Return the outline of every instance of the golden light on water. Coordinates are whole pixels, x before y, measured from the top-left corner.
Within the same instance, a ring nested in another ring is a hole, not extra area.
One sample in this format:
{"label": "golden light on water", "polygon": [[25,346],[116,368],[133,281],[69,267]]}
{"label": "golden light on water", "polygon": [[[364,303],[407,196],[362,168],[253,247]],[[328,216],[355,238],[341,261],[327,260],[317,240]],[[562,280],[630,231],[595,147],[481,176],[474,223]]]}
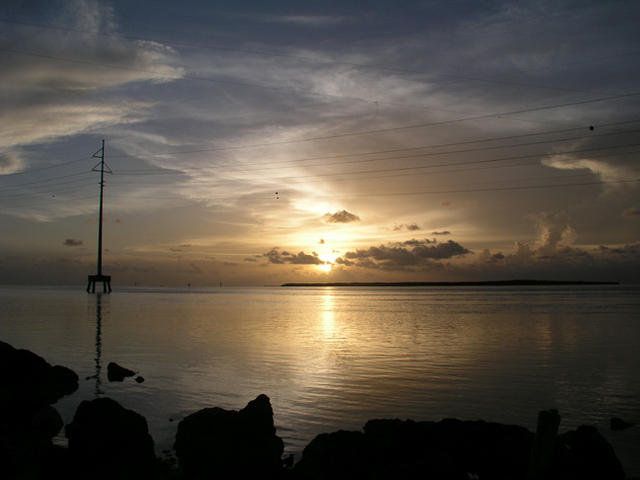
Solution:
{"label": "golden light on water", "polygon": [[[324,295],[322,299],[323,301],[322,317],[323,323],[323,330],[325,339],[333,337],[334,333],[334,299],[333,292],[331,289],[328,294]],[[332,265],[327,265],[330,267]]]}

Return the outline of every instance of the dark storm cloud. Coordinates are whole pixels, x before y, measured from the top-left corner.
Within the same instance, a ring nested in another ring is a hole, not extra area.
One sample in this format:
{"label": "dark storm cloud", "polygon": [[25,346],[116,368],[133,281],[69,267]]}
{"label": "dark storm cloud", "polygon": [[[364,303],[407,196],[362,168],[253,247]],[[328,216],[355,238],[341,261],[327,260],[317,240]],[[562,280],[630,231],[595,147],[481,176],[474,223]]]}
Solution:
{"label": "dark storm cloud", "polygon": [[347,266],[356,266],[366,268],[374,268],[386,270],[403,270],[436,265],[438,261],[471,253],[470,251],[458,243],[451,240],[445,243],[436,243],[431,240],[426,239],[421,241],[411,240],[404,242],[400,245],[396,244],[390,244],[371,247],[366,249],[347,252],[341,257],[337,259],[335,263]]}
{"label": "dark storm cloud", "polygon": [[83,241],[78,239],[68,238],[64,240],[63,245],[73,247],[81,246],[83,245]]}
{"label": "dark storm cloud", "polygon": [[434,231],[430,233],[433,235],[439,236],[442,235],[449,235],[452,233],[449,231]]}
{"label": "dark storm cloud", "polygon": [[348,223],[360,221],[360,219],[358,216],[343,209],[332,214],[330,213],[325,214],[323,218],[324,218],[327,223]]}
{"label": "dark storm cloud", "polygon": [[415,223],[410,223],[412,224],[402,224],[394,226],[393,230],[396,231],[400,231],[404,229],[408,230],[409,231],[415,231],[420,230],[420,226]]}
{"label": "dark storm cloud", "polygon": [[308,254],[301,251],[297,254],[293,254],[287,251],[280,251],[277,247],[262,255],[267,258],[269,262],[275,264],[284,264],[307,265],[321,265],[326,263],[319,258],[317,253],[315,252]]}

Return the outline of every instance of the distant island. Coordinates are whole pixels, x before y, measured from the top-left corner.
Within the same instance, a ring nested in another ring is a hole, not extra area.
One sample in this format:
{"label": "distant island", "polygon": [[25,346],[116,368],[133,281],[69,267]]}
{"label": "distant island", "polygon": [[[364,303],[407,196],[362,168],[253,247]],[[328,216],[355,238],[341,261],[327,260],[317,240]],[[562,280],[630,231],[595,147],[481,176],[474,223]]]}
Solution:
{"label": "distant island", "polygon": [[436,282],[337,282],[315,283],[285,283],[280,286],[285,287],[403,287],[426,286],[430,287],[469,286],[554,286],[587,285],[617,285],[621,282],[613,281],[579,281],[517,279],[513,280],[485,281]]}

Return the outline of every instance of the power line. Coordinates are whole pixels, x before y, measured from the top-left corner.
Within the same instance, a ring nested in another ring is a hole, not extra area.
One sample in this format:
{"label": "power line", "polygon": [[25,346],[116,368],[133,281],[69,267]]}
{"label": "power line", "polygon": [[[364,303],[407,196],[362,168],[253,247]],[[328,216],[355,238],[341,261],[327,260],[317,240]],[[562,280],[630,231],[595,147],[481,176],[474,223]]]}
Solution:
{"label": "power line", "polygon": [[[549,184],[502,187],[480,188],[441,190],[432,190],[408,192],[395,192],[381,193],[359,194],[349,194],[348,197],[386,197],[409,196],[432,195],[457,194],[464,193],[479,193],[511,191],[536,190],[554,188],[566,188],[605,185],[634,184],[640,182],[640,178],[635,179],[614,181],[599,181],[575,183]],[[163,200],[180,199],[193,202],[212,201],[209,199],[189,199],[182,197],[156,197],[136,196],[137,199],[156,199]],[[4,207],[5,210],[38,206],[45,205],[41,203],[34,204],[12,205],[9,207]],[[75,197],[74,200],[93,198],[93,196]],[[47,202],[46,206],[51,206],[51,202]],[[331,195],[334,199],[337,195]]]}
{"label": "power line", "polygon": [[51,180],[62,179],[77,176],[85,175],[89,175],[89,172],[77,172],[74,173],[53,177],[46,179],[37,180],[29,182],[18,184],[7,185],[2,187],[3,189],[18,188],[26,186],[35,185],[45,183]]}
{"label": "power line", "polygon": [[[521,163],[502,165],[497,165],[493,164],[444,170],[416,172],[394,173],[378,175],[374,175],[363,177],[339,178],[331,179],[331,183],[342,182],[375,180],[383,178],[395,178],[409,176],[414,177],[418,177],[426,175],[430,176],[434,175],[465,172],[483,170],[490,170],[512,168],[517,168],[533,166],[540,166],[538,160]],[[640,151],[635,151],[631,152],[622,152],[596,156],[595,158],[606,158],[623,155],[640,153]],[[326,180],[306,180],[299,182],[289,182],[289,184],[298,185],[296,184],[322,183]]]}
{"label": "power line", "polygon": [[[428,165],[424,165],[407,167],[398,167],[383,169],[354,171],[319,174],[272,177],[269,179],[275,181],[290,180],[297,180],[310,178],[340,176],[366,173],[376,173],[428,169],[442,167],[447,167],[461,165],[480,164],[522,159],[548,157],[559,155],[600,151],[604,150],[631,147],[640,145],[640,143],[631,143],[601,147],[594,147],[585,149],[569,150],[551,153],[539,153],[487,159],[466,161],[462,162],[451,162]],[[130,174],[120,174],[127,176],[146,175],[143,173],[132,173]],[[394,160],[402,157],[390,157],[385,160]]]}
{"label": "power line", "polygon": [[[408,129],[414,129],[450,123],[462,122],[468,120],[478,119],[481,117],[468,117],[448,121],[434,122],[381,129],[363,131],[332,135],[311,137],[300,139],[256,144],[240,145],[224,147],[215,147],[203,149],[178,151],[176,152],[154,153],[146,154],[142,157],[155,156],[168,156],[180,154],[209,152],[255,148],[299,143],[330,139],[341,137],[356,136]],[[410,149],[435,148],[473,143],[485,142],[539,135],[568,132],[586,129],[593,125],[596,128],[640,122],[640,119],[634,119],[625,121],[602,124],[595,124],[565,129],[553,130],[543,132],[533,133],[466,141],[435,145],[430,145],[408,148]],[[110,158],[138,158],[138,156],[128,155],[114,155]],[[483,116],[482,118],[488,118],[505,114],[496,113]],[[390,152],[388,151],[368,152],[362,154],[385,153]],[[361,155],[359,154],[347,154],[341,156]],[[405,150],[405,149],[390,150],[391,152]],[[330,157],[319,157],[313,159],[332,158]],[[640,95],[640,92],[629,95]],[[603,100],[593,100],[596,101],[605,101]],[[552,106],[550,108],[557,108]]]}
{"label": "power line", "polygon": [[[264,170],[297,168],[300,167],[314,167],[318,166],[325,167],[339,165],[403,159],[464,153],[493,150],[513,148],[563,142],[616,135],[620,135],[640,132],[640,130],[624,130],[597,134],[578,136],[505,145],[490,146],[447,151],[441,152],[425,152],[408,155],[388,157],[348,160],[325,163],[285,166],[279,167],[273,167],[273,165],[296,163],[318,159],[335,158],[335,156],[325,157],[319,157],[273,162],[251,163],[241,165],[248,166],[254,165],[263,167],[253,168],[249,170],[238,168],[222,170],[225,172],[240,173],[245,172],[252,172]],[[121,174],[141,174],[149,172],[154,172],[147,169],[132,169],[130,170],[121,170]],[[386,151],[379,151],[377,152],[372,152],[344,155],[336,155],[339,157],[348,157],[369,155],[382,153]],[[393,152],[416,150],[435,147],[424,146],[402,149],[386,150]],[[190,167],[189,170],[208,169],[215,168],[218,172],[223,165],[218,164],[214,167]],[[473,143],[479,142],[457,142],[458,145]]]}
{"label": "power line", "polygon": [[83,161],[87,161],[88,157],[83,158],[69,161],[48,166],[43,167],[39,167],[35,170],[26,170],[18,172],[6,174],[1,177],[0,178],[4,177],[8,177],[27,174],[27,173],[31,173],[34,171],[39,171],[57,168],[68,165],[77,163]]}
{"label": "power line", "polygon": [[509,187],[480,188],[474,189],[445,190],[433,191],[407,192],[378,193],[374,194],[355,194],[352,196],[371,197],[405,196],[440,194],[472,193],[506,191],[557,188],[576,187],[602,185],[623,184],[640,183],[640,177],[639,179],[612,181],[600,181],[577,183],[571,183],[544,185],[517,186]]}
{"label": "power line", "polygon": [[[425,169],[462,166],[481,163],[486,164],[482,166],[433,171],[427,173],[433,175],[449,173],[457,173],[466,171],[539,165],[537,161],[533,162],[505,165],[486,165],[487,164],[517,158],[517,159],[536,158],[546,155],[534,154],[532,155],[465,162],[461,162],[397,169],[385,169],[381,171],[371,171],[351,172],[349,178],[340,178],[331,180],[334,182],[376,180],[374,179],[408,176],[419,176],[427,174],[414,171],[418,169]],[[11,199],[19,197],[38,195],[50,195],[58,186],[71,183],[83,182],[85,179],[74,179],[38,186],[47,188],[47,191],[39,191],[24,193],[6,194],[0,195],[0,198]],[[588,151],[606,150],[610,148],[621,148],[629,145],[617,145],[607,147],[559,152],[545,156],[551,156],[560,154],[577,153]],[[162,187],[156,183],[148,183],[137,180],[133,183],[112,183],[111,187],[122,187],[145,184]],[[596,158],[605,158],[638,153],[638,151],[607,153],[594,156]],[[321,182],[325,180],[310,180],[296,181],[301,177],[292,177],[293,182],[288,184],[304,184]],[[82,190],[90,185],[81,185],[76,188],[60,192],[64,195],[71,191]],[[270,181],[281,181],[284,177],[269,178]],[[391,173],[391,175],[370,175],[373,173]],[[368,176],[353,177],[353,174],[363,174]],[[411,173],[396,173],[400,170]],[[77,174],[61,176],[64,177],[72,176]],[[308,177],[315,177],[318,175],[312,175]]]}
{"label": "power line", "polygon": [[[287,58],[325,65],[338,65],[364,69],[386,71],[396,73],[402,73],[444,77],[477,82],[541,89],[569,92],[588,93],[598,93],[592,90],[588,90],[527,83],[491,78],[485,78],[447,73],[437,73],[397,67],[393,67],[377,64],[364,64],[360,63],[334,60],[320,60],[316,58],[298,55],[218,46],[192,43],[172,40],[159,39],[131,35],[102,33],[57,26],[0,18],[1,22],[25,25],[38,28],[79,33],[83,33],[110,38],[143,41],[150,41],[167,44],[176,47],[185,47],[243,53],[254,55]],[[637,54],[637,51],[630,54]]]}
{"label": "power line", "polygon": [[[333,138],[339,138],[347,136],[360,135],[417,128],[423,128],[428,126],[443,125],[465,121],[484,119],[494,117],[506,116],[571,106],[581,105],[630,97],[640,95],[639,91],[626,93],[566,103],[521,109],[498,113],[479,115],[455,119],[401,127],[333,135],[299,140],[304,141]],[[16,54],[25,55],[65,62],[96,66],[161,75],[159,71],[93,61],[89,60],[68,58],[15,49],[0,48],[0,51]],[[370,102],[371,101],[359,98],[325,94],[320,94],[316,92],[298,90],[287,87],[270,86],[224,80],[217,80],[209,78],[190,75],[181,75],[182,78],[232,85],[267,89],[277,91],[292,90],[313,95]]]}

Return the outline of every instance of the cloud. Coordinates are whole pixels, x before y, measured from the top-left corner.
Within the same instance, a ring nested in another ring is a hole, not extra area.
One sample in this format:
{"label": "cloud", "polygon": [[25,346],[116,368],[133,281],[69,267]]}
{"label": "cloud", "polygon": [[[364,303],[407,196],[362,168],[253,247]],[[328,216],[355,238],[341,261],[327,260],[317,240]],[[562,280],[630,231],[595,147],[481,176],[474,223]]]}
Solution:
{"label": "cloud", "polygon": [[622,182],[638,177],[634,173],[632,160],[638,157],[634,151],[620,147],[637,145],[640,135],[637,130],[631,129],[612,132],[605,127],[601,128],[596,127],[592,136],[561,146],[555,151],[564,152],[576,150],[576,153],[559,153],[550,157],[543,159],[542,163],[547,166],[563,170],[587,170],[604,182],[620,182],[607,188],[621,187],[625,185],[630,186]]}
{"label": "cloud", "polygon": [[156,42],[127,40],[117,34],[111,9],[94,0],[76,0],[60,11],[51,10],[52,22],[72,27],[63,33],[55,29],[39,29],[35,35],[32,27],[16,24],[7,27],[6,34],[0,41],[0,48],[6,52],[3,57],[3,81],[0,85],[0,94],[4,100],[0,123],[0,129],[3,133],[0,147],[35,144],[65,136],[90,131],[95,128],[140,121],[149,103],[102,98],[100,93],[134,82],[167,82],[181,77],[184,70],[168,65],[176,53],[170,48]]}
{"label": "cloud", "polygon": [[394,226],[393,230],[395,231],[399,231],[405,229],[409,231],[413,231],[420,230],[420,226],[415,223],[411,223],[413,224],[402,224]]}
{"label": "cloud", "polygon": [[83,241],[78,239],[68,238],[64,240],[63,245],[71,247],[83,246]]}
{"label": "cloud", "polygon": [[426,239],[421,241],[417,240],[411,240],[397,244],[390,244],[371,247],[361,250],[351,251],[336,259],[335,263],[347,266],[354,266],[387,270],[400,270],[413,269],[417,267],[436,266],[437,261],[472,253],[457,242],[450,240],[445,243],[437,243],[433,240]]}
{"label": "cloud", "polygon": [[630,259],[640,260],[640,242],[634,242],[636,243],[627,244],[622,246],[614,247],[602,246],[604,245],[599,246],[597,250],[600,253],[605,256],[611,256],[626,257]]}
{"label": "cloud", "polygon": [[328,213],[324,215],[325,221],[328,223],[350,223],[360,221],[360,219],[358,216],[343,209],[332,214]]}
{"label": "cloud", "polygon": [[15,152],[10,151],[0,152],[0,175],[5,175],[14,173],[20,171],[23,167],[23,161],[21,157]]}
{"label": "cloud", "polygon": [[622,212],[621,216],[627,218],[639,218],[640,216],[640,208],[635,207],[631,207],[626,209]]}
{"label": "cloud", "polygon": [[280,251],[276,246],[268,252],[262,255],[267,258],[270,263],[277,264],[315,265],[321,265],[326,263],[317,256],[319,255],[315,252],[308,254],[301,251],[297,254],[293,254],[287,251]]}
{"label": "cloud", "polygon": [[437,235],[435,236],[444,235],[449,235],[452,233],[449,231],[434,231],[430,233],[433,235]]}
{"label": "cloud", "polygon": [[576,235],[574,230],[569,224],[569,220],[567,215],[563,213],[542,213],[534,216],[539,230],[539,238],[537,242],[537,254],[547,254],[555,252],[561,246],[566,246],[572,244]]}
{"label": "cloud", "polygon": [[344,18],[339,16],[321,15],[262,15],[253,17],[267,23],[281,23],[297,25],[305,27],[322,27],[335,25],[344,21]]}
{"label": "cloud", "polygon": [[434,240],[426,239],[421,240],[413,239],[395,243],[395,245],[402,246],[420,246],[426,244],[433,244],[437,243],[437,240],[433,239]]}

